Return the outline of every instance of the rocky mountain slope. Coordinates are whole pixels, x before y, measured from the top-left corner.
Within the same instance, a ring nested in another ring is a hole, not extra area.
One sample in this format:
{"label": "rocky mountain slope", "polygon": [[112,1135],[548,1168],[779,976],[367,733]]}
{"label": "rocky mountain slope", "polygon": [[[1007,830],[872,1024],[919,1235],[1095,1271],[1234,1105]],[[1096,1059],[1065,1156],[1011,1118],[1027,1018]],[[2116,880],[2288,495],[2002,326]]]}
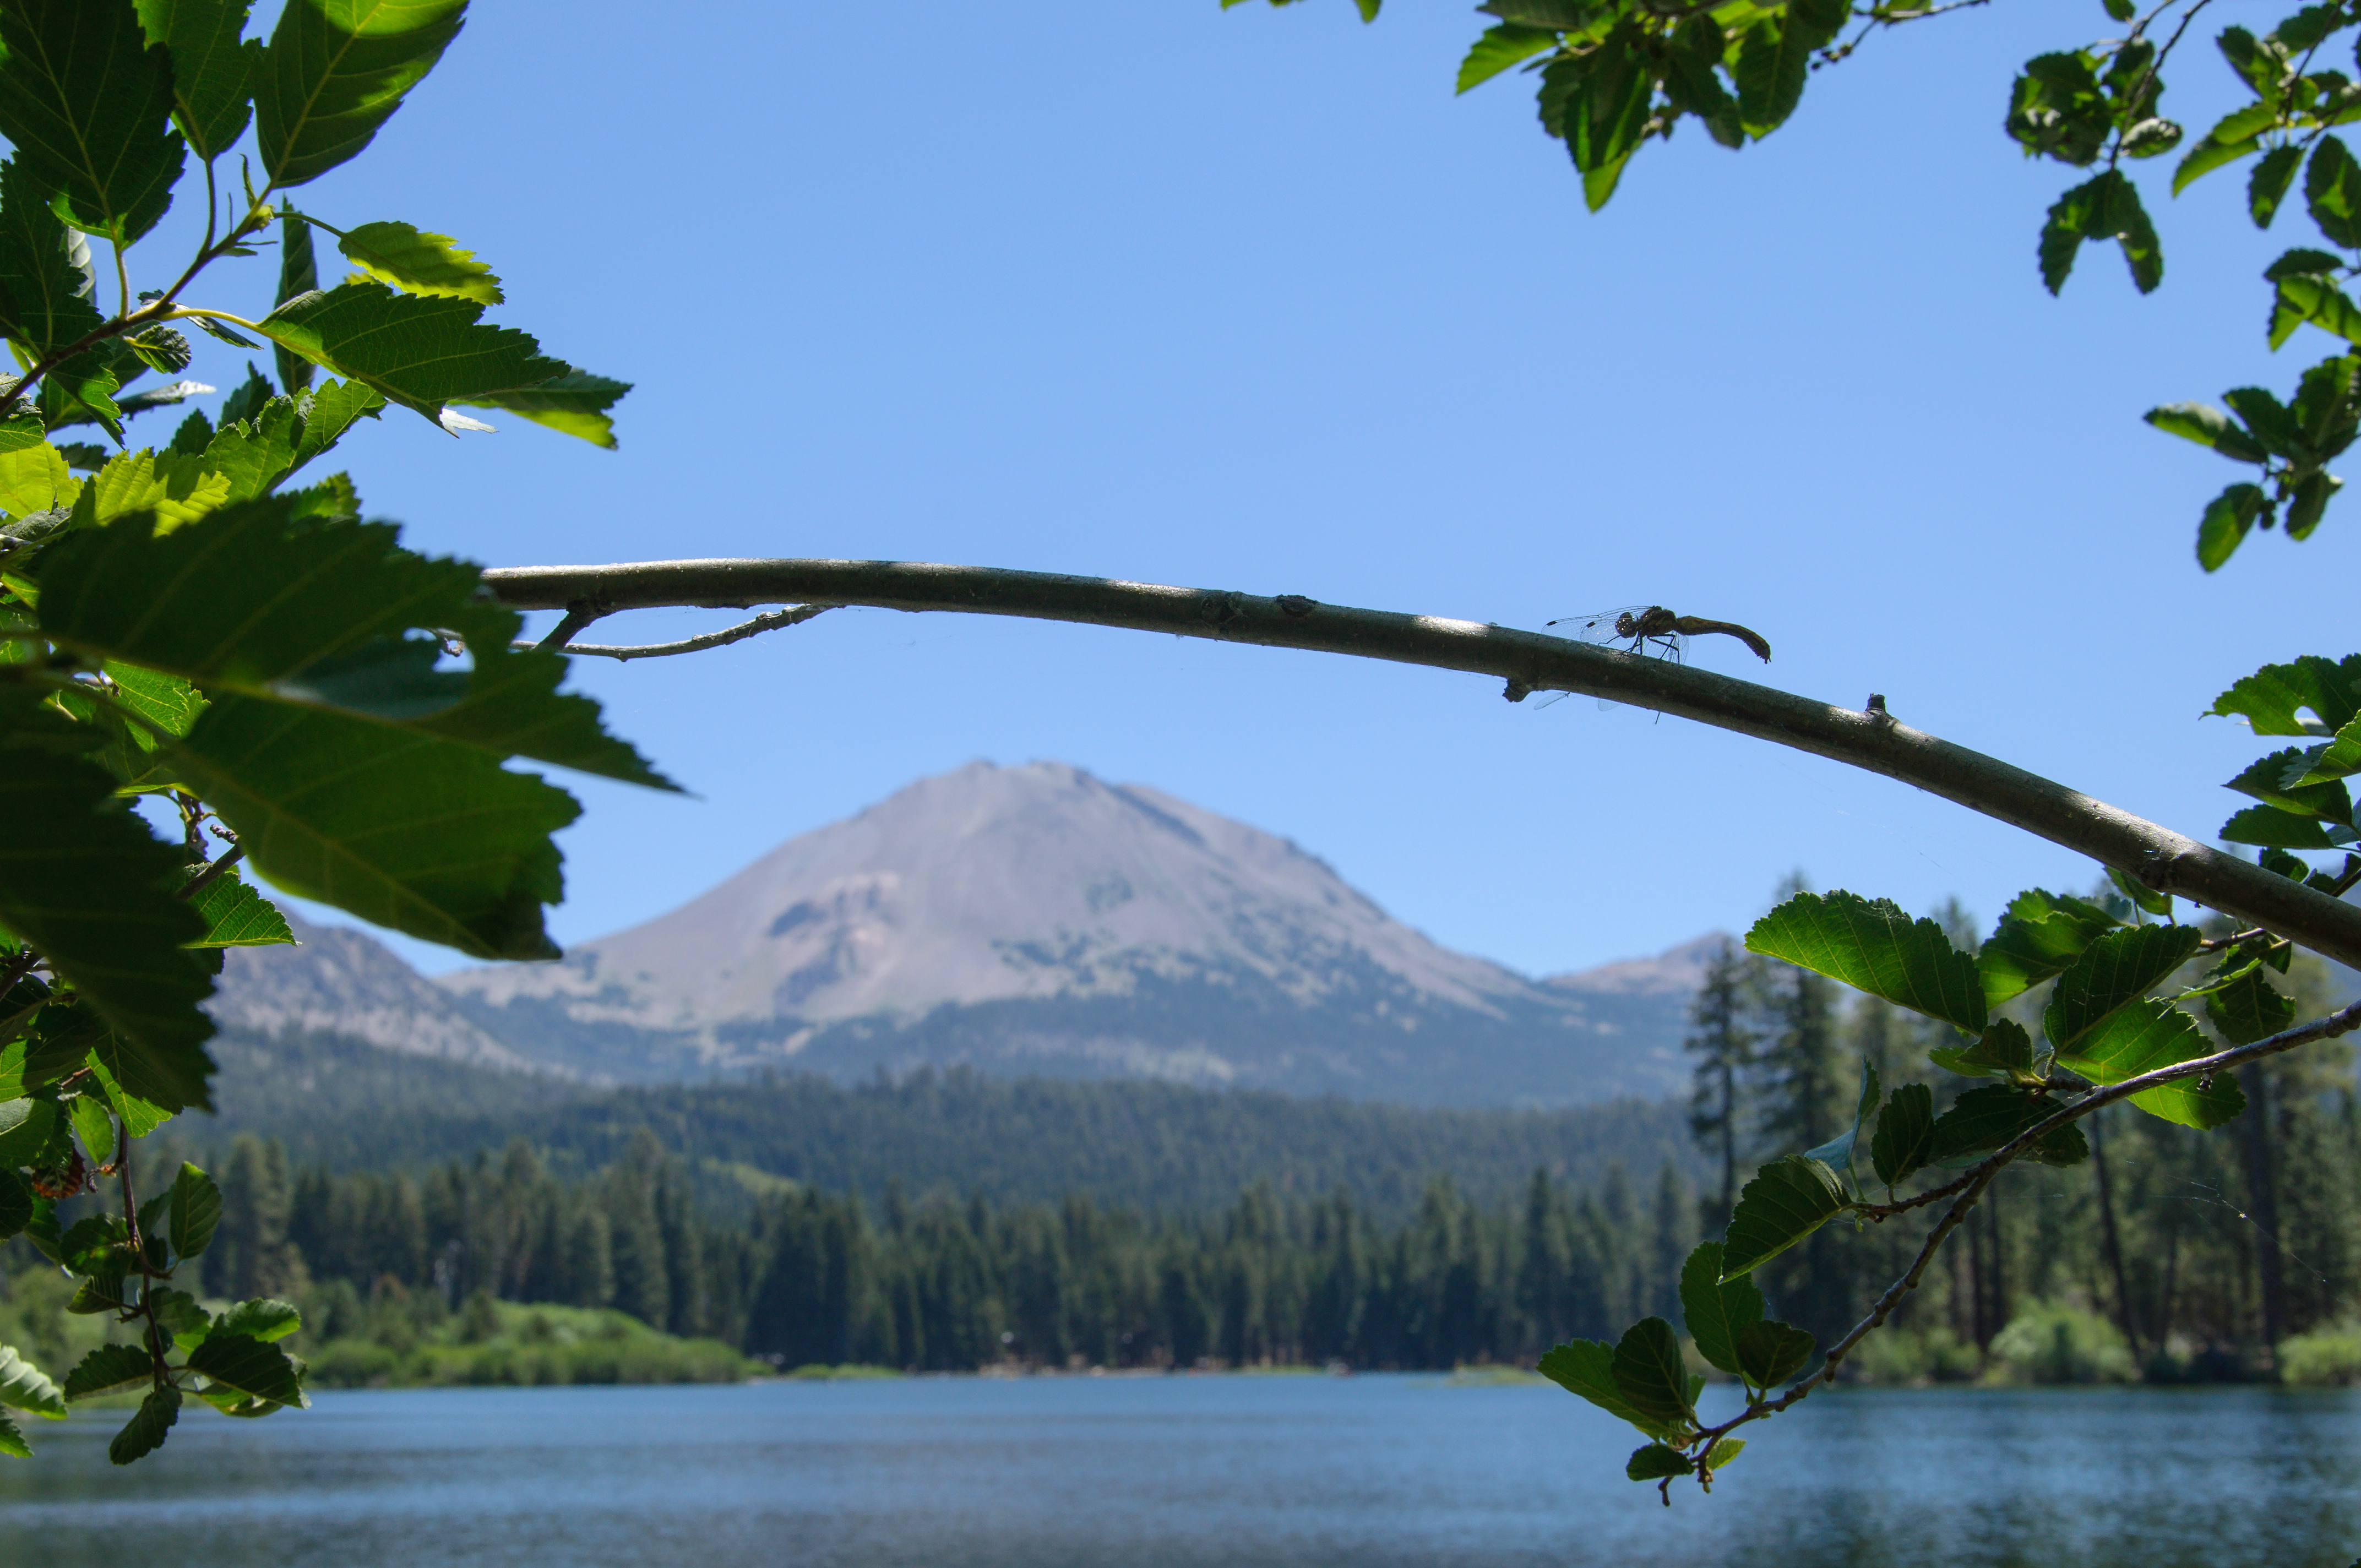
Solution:
{"label": "rocky mountain slope", "polygon": [[845,1079],[961,1062],[995,1073],[1159,1079],[1425,1104],[1557,1105],[1671,1091],[1680,1080],[1683,1013],[1714,936],[1663,955],[1540,981],[1444,948],[1398,922],[1297,845],[1142,786],[1110,784],[1064,763],[976,764],[916,784],[856,817],[793,839],[682,908],[544,964],[467,970],[428,984],[362,937],[335,932],[302,949],[242,953],[217,1014],[252,1028],[284,1020],[333,1031],[340,986],[362,1037],[460,1059],[528,1063],[586,1078],[654,1083],[771,1065]]}

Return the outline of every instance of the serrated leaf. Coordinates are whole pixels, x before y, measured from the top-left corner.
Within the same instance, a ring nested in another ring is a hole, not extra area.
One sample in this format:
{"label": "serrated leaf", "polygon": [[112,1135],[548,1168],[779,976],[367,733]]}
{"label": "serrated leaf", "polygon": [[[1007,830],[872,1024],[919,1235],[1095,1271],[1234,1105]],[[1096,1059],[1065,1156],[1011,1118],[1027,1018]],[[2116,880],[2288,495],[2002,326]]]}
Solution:
{"label": "serrated leaf", "polygon": [[2332,135],[2323,137],[2313,148],[2306,172],[2305,192],[2310,213],[2322,230],[2334,244],[2348,249],[2361,247],[2361,166],[2339,138]]}
{"label": "serrated leaf", "polygon": [[177,677],[120,662],[107,663],[105,672],[115,691],[117,701],[170,735],[185,735],[203,708],[205,701],[192,685]]}
{"label": "serrated leaf", "polygon": [[1800,893],[1769,913],[1747,933],[1746,948],[1796,965],[1972,1033],[1982,1033],[1987,1015],[1974,959],[1953,948],[1939,926],[1928,919],[1913,920],[1889,901],[1872,901],[1840,890],[1825,895]]}
{"label": "serrated leaf", "polygon": [[118,1083],[104,1055],[94,1048],[84,1060],[116,1114],[121,1119],[129,1135],[134,1138],[143,1137],[171,1118],[172,1111],[128,1091]]}
{"label": "serrated leaf", "polygon": [[1938,1048],[1929,1051],[1930,1060],[1946,1070],[1966,1077],[1999,1077],[2022,1085],[2036,1083],[2045,1078],[2048,1052],[2037,1050],[2025,1027],[2009,1018],[1994,1018],[1981,1039],[1966,1048]]}
{"label": "serrated leaf", "polygon": [[2168,920],[2172,914],[2172,898],[2170,894],[2149,887],[2119,868],[2109,866],[2106,870],[2109,880],[2125,899],[2143,912]]}
{"label": "serrated leaf", "polygon": [[67,1376],[61,1389],[62,1398],[71,1402],[153,1384],[154,1371],[150,1354],[134,1345],[118,1343],[101,1345],[88,1352]]}
{"label": "serrated leaf", "polygon": [[[2291,144],[2272,148],[2260,159],[2249,177],[2248,198],[2249,214],[2257,228],[2268,229],[2285,198],[2302,159],[2302,147]],[[2175,193],[2185,181],[2176,175]]]}
{"label": "serrated leaf", "polygon": [[2271,504],[2263,488],[2248,482],[2230,485],[2202,513],[2196,553],[2201,567],[2207,572],[2218,570],[2242,544],[2254,526],[2270,515]]}
{"label": "serrated leaf", "polygon": [[33,1164],[56,1130],[59,1113],[57,1102],[49,1099],[23,1098],[0,1103],[0,1167],[12,1168]]}
{"label": "serrated leaf", "polygon": [[1711,1365],[1734,1375],[1739,1369],[1734,1338],[1739,1329],[1762,1318],[1766,1305],[1762,1292],[1750,1277],[1722,1279],[1723,1244],[1707,1240],[1690,1252],[1681,1272],[1679,1288],[1684,1322],[1701,1356]]}
{"label": "serrated leaf", "polygon": [[0,1345],[0,1406],[26,1411],[51,1420],[63,1420],[67,1413],[63,1394],[56,1383],[23,1358],[13,1346]]}
{"label": "serrated leaf", "polygon": [[1995,1007],[2063,971],[2098,938],[2122,924],[2088,902],[2035,889],[2017,896],[1975,957],[1980,981],[1988,1007]]}
{"label": "serrated leaf", "polygon": [[89,521],[102,527],[138,514],[151,514],[162,529],[177,528],[209,514],[229,499],[229,480],[209,470],[202,459],[144,448],[113,457],[90,482]]}
{"label": "serrated leaf", "polygon": [[2348,788],[2339,778],[2290,784],[2305,779],[2310,771],[2305,750],[2287,747],[2255,762],[2224,786],[2281,810],[2302,817],[2320,817],[2333,823],[2346,824],[2353,820],[2354,807]]}
{"label": "serrated leaf", "polygon": [[[1996,1085],[1968,1091],[1935,1123],[1930,1137],[1928,1164],[1954,1167],[1970,1164],[1997,1150],[2062,1109],[2060,1101],[2036,1091]],[[2090,1155],[2087,1142],[2079,1127],[2069,1123],[2026,1149],[2022,1157],[2056,1167],[2079,1164]]]}
{"label": "serrated leaf", "polygon": [[170,747],[171,763],[236,832],[258,872],[290,893],[335,905],[377,924],[483,958],[556,958],[543,927],[540,906],[561,899],[560,857],[548,837],[579,815],[572,797],[532,776],[509,772],[485,751],[347,716],[229,694],[216,701],[187,740]]}
{"label": "serrated leaf", "polygon": [[171,894],[181,879],[181,851],[160,842],[114,796],[110,776],[71,752],[93,740],[79,727],[31,705],[26,694],[0,694],[0,821],[42,823],[42,832],[0,835],[0,925],[43,953],[58,974],[128,1044],[122,1048],[170,1075],[188,1091],[184,1102],[209,1105],[203,1084],[213,1067],[202,1047],[213,1026],[198,1005],[212,991],[211,975],[182,945],[203,931],[199,917]]}
{"label": "serrated leaf", "polygon": [[1463,93],[1538,53],[1555,47],[1558,36],[1554,30],[1504,23],[1486,30],[1470,49],[1458,70],[1455,93]]}
{"label": "serrated leaf", "polygon": [[[478,601],[478,568],[400,551],[390,525],[297,519],[295,499],[283,496],[232,505],[170,534],[144,535],[129,525],[70,537],[52,547],[43,565],[42,630],[60,644],[181,675],[222,698],[240,692],[278,704],[297,704],[503,756],[516,754],[660,788],[675,788],[599,726],[596,703],[555,691],[566,666],[558,654],[508,648],[519,621],[514,613]],[[412,628],[456,629],[468,639],[474,668],[465,674],[439,670],[440,639],[401,635]]]}
{"label": "serrated leaf", "polygon": [[1576,1340],[1557,1345],[1542,1356],[1536,1369],[1543,1376],[1620,1420],[1646,1429],[1650,1424],[1625,1398],[1612,1373],[1616,1347],[1598,1341]]}
{"label": "serrated leaf", "polygon": [[1792,1379],[1807,1365],[1817,1345],[1813,1334],[1784,1322],[1765,1320],[1746,1325],[1736,1336],[1741,1372],[1755,1388],[1768,1391]]}
{"label": "serrated leaf", "polygon": [[1925,1166],[1931,1152],[1934,1118],[1931,1090],[1923,1083],[1903,1084],[1892,1091],[1879,1116],[1872,1146],[1872,1160],[1879,1179],[1891,1190]]}
{"label": "serrated leaf", "polygon": [[62,454],[54,446],[44,443],[0,455],[0,510],[16,520],[60,507],[70,506],[82,489],[82,482],[70,473]]}
{"label": "serrated leaf", "polygon": [[2269,453],[2253,436],[2219,410],[2194,401],[2162,405],[2148,411],[2143,418],[2154,427],[2207,447],[2234,461],[2261,465],[2268,462]]}
{"label": "serrated leaf", "polygon": [[2216,972],[2221,979],[2203,994],[2208,1018],[2223,1039],[2233,1047],[2249,1045],[2292,1026],[2296,1003],[2269,985],[2261,962],[2235,950]]}
{"label": "serrated leaf", "polygon": [[[291,204],[282,209],[280,220],[281,246],[280,279],[273,307],[320,288],[313,230]],[[310,361],[274,345],[275,364],[281,383],[291,397],[311,388],[316,368]]]}
{"label": "serrated leaf", "polygon": [[2361,716],[2361,654],[2353,654],[2339,662],[2312,654],[2286,664],[2268,664],[2220,695],[2207,712],[2216,716],[2245,718],[2257,736],[2303,736],[2311,733],[2298,715],[2308,708],[2333,731]]}
{"label": "serrated leaf", "polygon": [[88,279],[73,259],[69,232],[48,207],[44,192],[14,160],[0,164],[0,332],[38,357],[77,342],[101,324],[91,293]]}
{"label": "serrated leaf", "polygon": [[503,409],[554,430],[611,450],[617,445],[609,409],[631,389],[631,384],[570,368],[566,373],[530,388],[486,398],[460,398],[453,400],[467,406]]}
{"label": "serrated leaf", "polygon": [[4,1412],[0,1412],[0,1453],[12,1457],[29,1459],[33,1456],[32,1451],[16,1422]]}
{"label": "serrated leaf", "polygon": [[1708,1467],[1717,1471],[1739,1457],[1747,1445],[1746,1440],[1725,1436],[1715,1442],[1708,1457]]}
{"label": "serrated leaf", "polygon": [[1626,1477],[1634,1482],[1649,1482],[1692,1474],[1694,1466],[1686,1454],[1662,1442],[1655,1442],[1634,1451],[1627,1461]]}
{"label": "serrated leaf", "polygon": [[2237,812],[2218,829],[2218,836],[2226,842],[2289,850],[2334,850],[2355,840],[2351,829],[2334,831],[2315,817],[2296,814],[2272,806],[2258,806]]}
{"label": "serrated leaf", "polygon": [[569,371],[569,366],[542,355],[534,339],[525,333],[480,323],[483,306],[469,300],[396,293],[380,283],[346,283],[333,290],[302,295],[280,305],[256,325],[272,342],[437,422],[445,402],[489,400],[537,386]]}
{"label": "serrated leaf", "polygon": [[296,942],[282,914],[231,872],[219,876],[191,901],[209,925],[205,936],[192,946],[214,948],[291,944]]}
{"label": "serrated leaf", "polygon": [[2043,1014],[2043,1028],[2051,1045],[2061,1058],[2115,1010],[2143,998],[2194,956],[2204,937],[2196,927],[2154,925],[2118,929],[2098,938],[2059,978]]}
{"label": "serrated leaf", "polygon": [[120,340],[147,367],[164,374],[175,374],[187,367],[192,359],[192,349],[185,336],[170,327],[152,326]]}
{"label": "serrated leaf", "polygon": [[176,1347],[184,1353],[201,1342],[211,1332],[212,1321],[210,1314],[187,1292],[167,1287],[159,1287],[149,1293],[148,1303],[158,1322],[172,1339]]}
{"label": "serrated leaf", "polygon": [[1847,0],[1793,0],[1783,15],[1765,15],[1741,36],[1734,72],[1742,123],[1748,134],[1760,139],[1785,121],[1797,105],[1809,72],[1813,54],[1832,40],[1850,12]]}
{"label": "serrated leaf", "polygon": [[[2120,1011],[2083,1042],[2076,1054],[2059,1056],[2059,1065],[2100,1084],[2111,1084],[2213,1053],[2213,1048],[2185,1013],[2165,1002],[2150,1000]],[[2224,1073],[2206,1090],[2198,1090],[2196,1080],[2183,1080],[2131,1096],[2131,1102],[2151,1114],[2180,1124],[2202,1128],[2218,1126],[2235,1117],[2246,1103],[2235,1078]]]}
{"label": "serrated leaf", "polygon": [[1820,1162],[1803,1156],[1789,1156],[1763,1166],[1743,1190],[1724,1236],[1724,1277],[1737,1278],[1803,1240],[1846,1207],[1846,1198],[1835,1173]]}
{"label": "serrated leaf", "polygon": [[27,1229],[36,1213],[37,1200],[30,1188],[14,1168],[0,1168],[0,1241],[6,1241]]}
{"label": "serrated leaf", "polygon": [[253,81],[258,140],[271,185],[282,189],[304,183],[359,153],[400,105],[405,93],[429,72],[462,24],[467,0],[288,0]]}
{"label": "serrated leaf", "polygon": [[230,500],[254,499],[277,488],[304,466],[335,445],[359,416],[376,417],[385,401],[371,389],[357,383],[331,380],[302,397],[271,399],[246,421],[225,422],[211,438],[204,454],[204,465],[228,480]]}
{"label": "serrated leaf", "polygon": [[164,214],[185,159],[185,143],[168,129],[172,104],[170,64],[164,49],[150,49],[131,0],[13,0],[0,13],[0,134],[14,145],[25,172],[48,193],[51,208],[64,223],[123,247],[147,233]]}
{"label": "serrated leaf", "polygon": [[107,1451],[111,1464],[127,1465],[164,1444],[170,1428],[176,1423],[181,1398],[179,1388],[168,1386],[148,1394],[132,1418],[112,1441]]}
{"label": "serrated leaf", "polygon": [[94,1165],[107,1165],[113,1157],[115,1131],[110,1109],[103,1101],[85,1094],[74,1097],[67,1107],[72,1124]]}
{"label": "serrated leaf", "polygon": [[1694,1415],[1688,1394],[1688,1378],[1677,1337],[1669,1323],[1661,1317],[1650,1316],[1625,1332],[1615,1348],[1611,1375],[1625,1402],[1639,1414],[1642,1429],[1654,1433],[1676,1433],[1686,1430]]}
{"label": "serrated leaf", "polygon": [[226,1318],[217,1321],[207,1338],[188,1354],[187,1367],[254,1399],[303,1408],[309,1406],[294,1368],[284,1352],[246,1334],[225,1329]]}
{"label": "serrated leaf", "polygon": [[407,293],[457,298],[489,305],[501,303],[504,299],[498,278],[469,251],[458,247],[451,236],[423,232],[406,223],[383,221],[360,225],[343,235],[338,244],[345,257],[370,277]]}
{"label": "serrated leaf", "polygon": [[257,1299],[238,1303],[224,1312],[216,1322],[216,1333],[241,1334],[265,1343],[282,1339],[301,1330],[302,1324],[300,1310],[291,1303],[274,1299]]}
{"label": "serrated leaf", "polygon": [[139,18],[149,42],[166,47],[171,61],[172,119],[199,158],[210,160],[226,151],[244,131],[250,116],[250,78],[260,59],[260,43],[241,38],[248,12],[247,0],[137,0]]}
{"label": "serrated leaf", "polygon": [[2330,743],[2303,750],[2282,773],[2280,790],[2291,794],[2316,785],[2344,779],[2361,772],[2361,718],[2342,725]]}
{"label": "serrated leaf", "polygon": [[170,1190],[171,1201],[168,1223],[168,1242],[175,1256],[192,1258],[202,1255],[211,1243],[224,1209],[219,1189],[203,1170],[184,1161],[177,1174]]}

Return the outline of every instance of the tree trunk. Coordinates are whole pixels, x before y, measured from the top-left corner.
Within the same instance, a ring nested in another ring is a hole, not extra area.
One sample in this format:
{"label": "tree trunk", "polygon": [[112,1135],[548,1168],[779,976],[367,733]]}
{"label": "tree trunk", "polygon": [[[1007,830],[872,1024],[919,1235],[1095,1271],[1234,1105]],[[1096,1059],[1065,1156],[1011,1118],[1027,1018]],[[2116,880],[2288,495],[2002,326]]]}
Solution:
{"label": "tree trunk", "polygon": [[2118,1320],[2135,1363],[2140,1361],[2140,1339],[2136,1331],[2113,1202],[2103,1137],[2103,1111],[2086,1119],[2096,1179],[2096,1190],[2101,1214],[2103,1243],[2114,1281]]}
{"label": "tree trunk", "polygon": [[2248,1190],[2248,1217],[2260,1234],[2257,1253],[2262,1332],[2269,1361],[2276,1367],[2278,1348],[2286,1322],[2286,1305],[2271,1146],[2271,1112],[2268,1080],[2259,1064],[2243,1068],[2238,1076],[2248,1103],[2244,1121],[2244,1150]]}

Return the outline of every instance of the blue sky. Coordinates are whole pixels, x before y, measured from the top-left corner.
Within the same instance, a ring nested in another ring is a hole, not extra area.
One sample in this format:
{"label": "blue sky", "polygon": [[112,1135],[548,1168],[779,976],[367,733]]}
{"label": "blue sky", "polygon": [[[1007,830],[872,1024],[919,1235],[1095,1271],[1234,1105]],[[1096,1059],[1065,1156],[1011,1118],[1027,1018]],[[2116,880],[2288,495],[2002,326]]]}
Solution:
{"label": "blue sky", "polygon": [[[371,151],[297,195],[336,225],[397,218],[459,237],[506,280],[500,319],[578,365],[634,381],[610,455],[522,423],[456,442],[398,412],[341,449],[370,511],[403,521],[412,545],[504,565],[737,554],[920,558],[1224,587],[1518,625],[1637,601],[1747,622],[1775,644],[1769,670],[1720,639],[1699,662],[1851,707],[1880,690],[1902,719],[2205,838],[2237,804],[2218,786],[2256,752],[2244,730],[2198,712],[2257,663],[2351,645],[2305,628],[2306,587],[2353,573],[2361,502],[2346,500],[2306,546],[2265,535],[2210,580],[2191,560],[2194,520],[2229,466],[2139,423],[2146,407],[2257,380],[2285,389],[2325,340],[2267,351],[2260,268],[2310,225],[2257,235],[2239,214],[2243,172],[2166,198],[2169,159],[2144,166],[2167,246],[2166,288],[2141,301],[2114,250],[2092,252],[2056,302],[2034,273],[2035,232],[2071,170],[2024,161],[1999,131],[2015,63],[2105,29],[2099,5],[1991,7],[1903,28],[1816,78],[1795,122],[1736,155],[1688,126],[1638,159],[1608,211],[1593,215],[1519,78],[1454,99],[1455,63],[1484,17],[1401,0],[1365,28],[1345,0],[1222,13],[1211,0],[975,8],[485,4]],[[556,935],[577,942],[666,911],[773,846],[965,761],[1052,758],[1159,788],[1291,838],[1436,940],[1537,973],[1587,966],[1748,923],[1788,870],[1923,909],[1955,893],[1987,922],[2020,886],[2086,887],[2091,862],[1894,783],[1684,722],[1572,699],[1537,712],[1476,677],[1098,630],[862,610],[696,658],[586,668],[577,678],[694,799],[582,781]],[[2170,73],[2164,108],[2201,130],[2233,102],[2227,68],[2194,38]],[[599,640],[669,639],[723,621],[687,610],[604,622]],[[193,302],[266,309],[268,263],[248,263]],[[196,375],[231,386],[241,356],[203,339]]]}

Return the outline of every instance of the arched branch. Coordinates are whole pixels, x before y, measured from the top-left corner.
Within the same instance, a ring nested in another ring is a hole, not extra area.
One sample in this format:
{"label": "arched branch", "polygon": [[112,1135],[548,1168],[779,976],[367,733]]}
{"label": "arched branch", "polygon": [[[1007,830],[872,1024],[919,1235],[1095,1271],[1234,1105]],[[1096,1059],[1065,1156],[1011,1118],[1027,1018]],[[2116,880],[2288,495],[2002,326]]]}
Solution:
{"label": "arched branch", "polygon": [[658,607],[741,608],[796,603],[1018,616],[1385,660],[1499,677],[1513,701],[1532,691],[1562,690],[1604,696],[1796,749],[1900,780],[2124,871],[2149,885],[2275,932],[2340,962],[2361,968],[2361,909],[2031,773],[1897,722],[1882,707],[1854,711],[1707,671],[1490,624],[1337,606],[1290,594],[1275,597],[983,567],[910,563],[781,559],[738,559],[490,569],[483,575],[489,592],[512,609],[607,612]]}

